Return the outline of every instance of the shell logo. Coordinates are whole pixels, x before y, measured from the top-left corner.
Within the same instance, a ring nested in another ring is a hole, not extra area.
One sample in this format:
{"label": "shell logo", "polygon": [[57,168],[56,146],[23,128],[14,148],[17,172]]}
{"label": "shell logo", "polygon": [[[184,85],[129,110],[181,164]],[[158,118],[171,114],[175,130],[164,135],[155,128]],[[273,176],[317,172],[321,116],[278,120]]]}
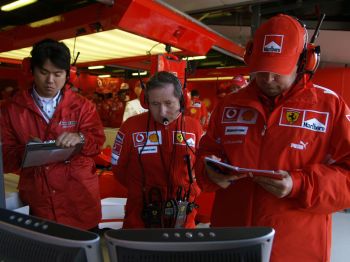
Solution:
{"label": "shell logo", "polygon": [[253,119],[255,115],[255,113],[253,111],[249,110],[247,111],[245,111],[242,115],[242,119],[246,121],[249,121]]}
{"label": "shell logo", "polygon": [[158,136],[155,132],[153,135],[152,133],[149,137],[149,140],[152,142],[158,142]]}

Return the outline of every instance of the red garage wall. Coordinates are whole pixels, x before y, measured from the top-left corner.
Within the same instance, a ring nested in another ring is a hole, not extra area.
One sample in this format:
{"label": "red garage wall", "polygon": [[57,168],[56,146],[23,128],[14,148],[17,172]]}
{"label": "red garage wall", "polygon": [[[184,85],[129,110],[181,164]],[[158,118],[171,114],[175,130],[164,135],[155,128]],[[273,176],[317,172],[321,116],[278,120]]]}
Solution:
{"label": "red garage wall", "polygon": [[336,67],[332,68],[321,68],[316,71],[313,81],[314,83],[330,89],[334,91],[338,94],[343,97],[343,99],[348,103],[346,104],[350,105],[350,68],[345,67],[343,68]]}

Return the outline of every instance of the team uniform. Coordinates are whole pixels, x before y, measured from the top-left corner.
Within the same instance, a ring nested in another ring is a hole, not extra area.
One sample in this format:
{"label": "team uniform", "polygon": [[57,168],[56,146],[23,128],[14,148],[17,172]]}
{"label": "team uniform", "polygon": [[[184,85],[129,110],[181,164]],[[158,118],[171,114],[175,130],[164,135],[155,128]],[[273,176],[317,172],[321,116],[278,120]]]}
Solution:
{"label": "team uniform", "polygon": [[[95,165],[92,157],[98,155],[105,139],[103,128],[93,103],[69,90],[63,90],[52,118],[48,120],[40,110],[32,96],[32,89],[25,89],[10,101],[2,105],[1,125],[3,149],[4,172],[14,172],[19,170],[20,176],[18,188],[21,200],[30,205],[30,214],[60,223],[85,229],[93,228],[98,224],[101,218],[101,206],[100,202],[98,178],[95,174]],[[85,142],[80,153],[73,156],[69,161],[44,165],[45,166],[29,167],[20,169],[26,143],[36,137],[43,141],[54,140],[64,131],[71,132],[81,132],[85,137]]]}
{"label": "team uniform", "polygon": [[[195,160],[194,152],[198,146],[202,134],[202,130],[198,121],[192,118],[179,114],[178,118],[168,125],[165,125],[155,122],[150,113],[146,112],[132,117],[126,120],[121,127],[116,137],[112,153],[112,160],[113,170],[120,182],[128,188],[128,197],[123,227],[128,228],[161,227],[168,227],[164,221],[152,222],[153,226],[147,225],[142,217],[145,213],[145,207],[153,203],[161,209],[168,200],[186,200],[192,204],[200,191],[197,185],[193,171],[193,182],[191,185],[188,170],[187,163],[184,156],[189,153],[192,167]],[[194,210],[187,215],[185,227],[194,227],[194,218],[197,211]],[[190,189],[189,198],[186,197]]]}
{"label": "team uniform", "polygon": [[[264,226],[273,227],[276,231],[271,258],[272,262],[281,261],[285,262],[306,261],[329,261],[331,234],[331,213],[350,206],[350,112],[344,101],[331,90],[308,83],[304,85],[302,81],[272,101],[260,93],[255,82],[239,92],[229,95],[217,107],[212,115],[207,133],[201,140],[196,173],[200,186],[207,191],[216,191],[216,197],[213,208],[211,222],[213,227],[242,226]],[[202,158],[212,153],[234,165],[244,168],[282,170],[289,171],[293,181],[293,189],[289,195],[280,199],[265,190],[249,178],[239,179],[226,189],[222,189],[207,177]]]}
{"label": "team uniform", "polygon": [[187,115],[199,120],[200,122],[203,117],[205,120],[203,127],[206,127],[207,120],[208,114],[205,104],[198,98],[193,98],[187,110]]}

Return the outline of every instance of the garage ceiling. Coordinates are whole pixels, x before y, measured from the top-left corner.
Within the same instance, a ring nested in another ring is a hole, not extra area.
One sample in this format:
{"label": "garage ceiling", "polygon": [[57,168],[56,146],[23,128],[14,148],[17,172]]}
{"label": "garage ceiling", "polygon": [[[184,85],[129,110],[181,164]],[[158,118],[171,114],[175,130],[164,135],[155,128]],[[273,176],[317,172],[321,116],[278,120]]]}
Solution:
{"label": "garage ceiling", "polygon": [[[350,64],[350,52],[345,52],[350,44],[350,1],[344,0],[338,0],[328,1],[322,0],[318,1],[312,0],[284,0],[280,1],[266,0],[259,1],[211,0],[195,0],[189,1],[167,0],[156,0],[170,7],[181,11],[244,47],[246,42],[251,36],[253,31],[261,22],[278,13],[286,13],[297,17],[305,23],[311,35],[322,12],[327,15],[322,25],[320,35],[316,43],[321,45],[322,51],[322,61],[328,63]],[[36,3],[13,12],[6,12],[0,11],[0,32],[16,26],[22,25],[34,22],[87,6],[100,2],[106,4],[118,4],[118,0],[79,0],[75,1],[69,0],[40,0]],[[212,49],[207,55],[207,60],[196,61],[196,68],[212,68],[220,66],[239,66],[244,64],[241,61],[225,55]],[[0,5],[11,2],[11,0],[0,0]],[[339,50],[345,50],[341,53]]]}

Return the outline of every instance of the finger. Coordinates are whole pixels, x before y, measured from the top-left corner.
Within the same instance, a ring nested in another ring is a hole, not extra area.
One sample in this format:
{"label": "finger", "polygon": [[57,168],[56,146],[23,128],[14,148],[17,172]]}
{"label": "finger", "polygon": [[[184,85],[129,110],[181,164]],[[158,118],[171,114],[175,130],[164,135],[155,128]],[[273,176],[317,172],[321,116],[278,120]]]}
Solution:
{"label": "finger", "polygon": [[63,133],[59,135],[56,139],[56,144],[59,145],[59,146],[64,144],[65,138],[67,136],[67,132],[63,132]]}

